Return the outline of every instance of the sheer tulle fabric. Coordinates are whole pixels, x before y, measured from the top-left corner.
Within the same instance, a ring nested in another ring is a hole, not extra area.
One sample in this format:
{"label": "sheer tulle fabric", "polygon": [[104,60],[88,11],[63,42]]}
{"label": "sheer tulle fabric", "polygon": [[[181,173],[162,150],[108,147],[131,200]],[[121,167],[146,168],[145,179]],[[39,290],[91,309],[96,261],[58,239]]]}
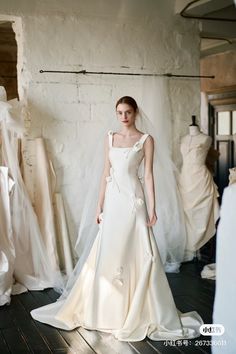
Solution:
{"label": "sheer tulle fabric", "polygon": [[[168,91],[166,80],[159,78],[149,78],[142,81],[142,88],[139,111],[136,121],[137,128],[152,135],[155,143],[154,160],[154,173],[155,185],[156,205],[158,217],[158,221],[153,228],[156,241],[160,252],[161,258],[167,272],[178,272],[180,264],[183,260],[186,241],[186,233],[183,212],[176,180],[176,176],[177,170],[171,158],[171,143],[172,139],[171,122],[171,115],[169,110]],[[114,118],[108,117],[103,123],[99,130],[95,129],[91,125],[89,131],[82,132],[81,136],[86,136],[86,152],[87,164],[82,166],[84,184],[80,189],[80,198],[84,201],[80,221],[77,241],[75,247],[78,259],[77,263],[72,274],[69,279],[66,287],[62,296],[66,296],[72,287],[80,272],[84,263],[88,256],[98,231],[98,227],[95,221],[95,217],[99,192],[99,182],[101,177],[104,161],[103,162],[104,150],[104,140],[109,130],[116,131],[120,131],[120,125],[114,114]],[[139,175],[143,176],[143,162],[140,167]]]}

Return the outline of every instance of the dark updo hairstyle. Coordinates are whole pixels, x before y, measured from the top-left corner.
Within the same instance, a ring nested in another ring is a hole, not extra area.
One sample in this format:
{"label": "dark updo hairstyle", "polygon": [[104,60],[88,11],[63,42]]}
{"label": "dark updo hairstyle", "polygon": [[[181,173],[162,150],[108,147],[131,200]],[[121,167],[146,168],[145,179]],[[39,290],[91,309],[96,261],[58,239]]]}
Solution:
{"label": "dark updo hairstyle", "polygon": [[129,96],[124,96],[122,97],[118,100],[116,104],[116,108],[117,108],[119,104],[127,104],[131,106],[134,110],[135,114],[138,110],[138,106],[134,98],[133,98]]}

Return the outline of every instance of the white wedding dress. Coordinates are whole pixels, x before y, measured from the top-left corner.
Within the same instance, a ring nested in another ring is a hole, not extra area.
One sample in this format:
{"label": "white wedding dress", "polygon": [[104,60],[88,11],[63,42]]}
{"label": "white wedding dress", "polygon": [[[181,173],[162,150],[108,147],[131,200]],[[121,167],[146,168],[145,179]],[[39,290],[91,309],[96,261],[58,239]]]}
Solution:
{"label": "white wedding dress", "polygon": [[183,163],[179,181],[179,187],[183,205],[185,217],[187,238],[186,247],[186,260],[193,258],[195,251],[199,250],[204,244],[208,242],[210,238],[214,236],[216,230],[215,225],[219,216],[218,191],[212,176],[205,163],[207,154],[211,144],[211,138],[203,133],[200,133],[195,135],[188,135],[182,138],[181,145],[181,151],[183,159]]}
{"label": "white wedding dress", "polygon": [[148,217],[143,187],[138,174],[139,166],[144,156],[143,145],[149,134],[145,134],[131,147],[113,147],[113,133],[109,131],[109,157],[111,165],[110,174],[108,178],[103,211],[98,233],[86,262],[66,299],[60,299],[56,302],[31,311],[32,317],[41,322],[67,330],[71,330],[80,326],[89,329],[112,333],[116,339],[123,341],[141,341],[147,336],[153,340],[192,338],[199,336],[199,326],[204,323],[198,313],[194,311],[182,314],[176,308],[160,257],[152,230],[146,224]]}

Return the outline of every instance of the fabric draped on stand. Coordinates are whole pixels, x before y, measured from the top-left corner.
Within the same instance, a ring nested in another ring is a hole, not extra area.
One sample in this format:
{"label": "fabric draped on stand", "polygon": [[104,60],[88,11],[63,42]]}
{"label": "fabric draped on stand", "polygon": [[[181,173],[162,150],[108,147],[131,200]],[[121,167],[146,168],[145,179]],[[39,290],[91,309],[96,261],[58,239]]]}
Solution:
{"label": "fabric draped on stand", "polygon": [[[38,221],[40,230],[48,256],[51,260],[54,269],[58,269],[58,261],[54,215],[52,201],[52,196],[55,183],[52,178],[53,176],[50,170],[50,165],[46,155],[44,141],[41,137],[36,139],[32,139],[22,140],[23,160],[23,177],[27,190],[32,191],[29,193]],[[29,166],[31,172],[29,175],[27,167]],[[34,161],[32,161],[32,156],[34,156]]]}
{"label": "fabric draped on stand", "polygon": [[59,193],[55,193],[56,189],[56,175],[52,163],[48,158],[44,140],[40,137],[35,139],[23,139],[22,144],[23,178],[36,214],[44,244],[49,258],[50,258],[55,270],[58,268],[58,264],[60,264],[60,268],[65,270],[67,277],[72,272],[73,268],[71,249],[67,230],[64,210],[63,205],[62,197]]}
{"label": "fabric draped on stand", "polygon": [[191,260],[194,256],[196,251],[200,249],[210,238],[214,236],[216,229],[215,224],[219,216],[218,192],[212,176],[205,164],[207,154],[211,144],[211,138],[203,134],[199,134],[194,136],[188,135],[181,139],[181,151],[183,158],[183,163],[179,179],[179,187],[184,209],[186,228],[186,245],[185,260]]}
{"label": "fabric draped on stand", "polygon": [[[1,304],[9,303],[12,291],[12,287],[15,282],[22,285],[14,285],[15,291],[18,293],[25,290],[25,288],[33,290],[40,290],[45,288],[52,287],[59,290],[63,289],[63,280],[59,268],[53,263],[48,255],[39,226],[37,217],[33,208],[21,174],[18,158],[17,137],[22,136],[24,131],[21,116],[21,105],[16,99],[8,102],[0,101],[0,121],[1,143],[1,160],[3,167],[8,169],[8,174],[14,182],[10,197],[7,192],[7,180],[5,171],[5,186],[4,201],[1,199],[1,209],[7,204],[11,214],[5,212],[4,218],[0,222],[5,225],[5,233],[0,235],[0,245],[7,245],[8,251],[1,255],[1,259],[5,259],[0,265],[0,275],[8,266],[11,285],[6,287],[10,290],[5,298],[2,290],[6,286],[5,282],[9,282],[6,277],[0,284]],[[4,207],[5,211],[9,210]]]}

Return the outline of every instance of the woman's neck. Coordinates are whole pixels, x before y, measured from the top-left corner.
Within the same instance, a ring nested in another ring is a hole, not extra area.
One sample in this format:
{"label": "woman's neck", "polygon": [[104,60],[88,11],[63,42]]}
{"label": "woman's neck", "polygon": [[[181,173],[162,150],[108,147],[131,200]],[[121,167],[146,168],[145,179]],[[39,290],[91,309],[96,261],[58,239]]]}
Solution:
{"label": "woman's neck", "polygon": [[189,126],[189,134],[192,136],[200,134],[200,130],[198,126]]}
{"label": "woman's neck", "polygon": [[126,136],[132,136],[136,134],[137,134],[138,131],[136,127],[135,126],[132,126],[128,127],[121,127],[120,134]]}

